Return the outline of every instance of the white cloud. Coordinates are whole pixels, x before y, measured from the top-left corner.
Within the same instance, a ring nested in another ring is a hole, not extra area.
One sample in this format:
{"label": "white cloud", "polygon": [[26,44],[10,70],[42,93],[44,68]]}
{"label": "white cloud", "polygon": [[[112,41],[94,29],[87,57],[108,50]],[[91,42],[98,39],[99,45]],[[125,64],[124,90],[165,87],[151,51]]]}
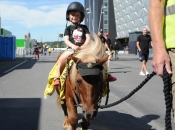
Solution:
{"label": "white cloud", "polygon": [[1,14],[2,20],[7,21],[9,20],[26,27],[29,28],[43,26],[54,25],[58,26],[62,25],[65,26],[66,20],[66,10],[67,6],[66,4],[58,5],[52,5],[35,7],[27,7],[27,6],[24,2],[20,4],[18,2],[17,4],[13,2],[13,3],[9,1],[7,2],[0,2]]}

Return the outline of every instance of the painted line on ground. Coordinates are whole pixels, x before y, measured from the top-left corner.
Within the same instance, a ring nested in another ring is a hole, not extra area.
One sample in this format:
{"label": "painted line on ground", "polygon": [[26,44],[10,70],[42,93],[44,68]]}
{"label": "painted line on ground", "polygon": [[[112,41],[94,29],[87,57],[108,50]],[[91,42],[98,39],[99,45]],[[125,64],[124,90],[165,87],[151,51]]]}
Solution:
{"label": "painted line on ground", "polygon": [[9,69],[2,73],[7,73],[11,71],[17,67],[23,64],[29,60],[24,59],[26,60],[25,61]]}

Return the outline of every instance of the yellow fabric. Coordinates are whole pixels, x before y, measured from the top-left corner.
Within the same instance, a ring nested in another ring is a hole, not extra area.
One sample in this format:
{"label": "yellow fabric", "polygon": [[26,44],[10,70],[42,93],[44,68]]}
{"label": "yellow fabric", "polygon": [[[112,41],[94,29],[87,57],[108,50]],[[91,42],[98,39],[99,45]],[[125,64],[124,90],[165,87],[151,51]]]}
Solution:
{"label": "yellow fabric", "polygon": [[72,59],[70,62],[69,60],[69,65],[67,64],[62,73],[60,77],[61,86],[60,89],[60,97],[61,99],[65,99],[65,83],[68,73],[68,68],[69,70],[72,66],[74,62]]}
{"label": "yellow fabric", "polygon": [[168,7],[175,4],[175,1],[173,0],[167,0],[167,4],[166,7]]}
{"label": "yellow fabric", "polygon": [[[171,48],[175,48],[175,23],[174,25],[175,18],[175,14],[170,14],[172,15],[169,15],[165,17],[165,22],[163,34],[164,39],[165,43],[167,49]],[[167,3],[166,7],[168,7],[174,5],[175,5],[175,0],[168,0]]]}
{"label": "yellow fabric", "polygon": [[109,82],[107,81],[108,79],[108,74],[106,69],[106,79],[104,87],[102,89],[102,97],[105,97],[106,96],[109,91],[110,93],[109,86]]}
{"label": "yellow fabric", "polygon": [[50,96],[54,93],[55,89],[54,85],[52,84],[54,84],[54,80],[56,77],[55,73],[56,75],[55,71],[56,73],[58,63],[56,63],[51,70],[48,77],[48,80],[44,93],[45,98],[46,96]]}
{"label": "yellow fabric", "polygon": [[48,52],[51,52],[52,51],[50,47],[48,50]]}

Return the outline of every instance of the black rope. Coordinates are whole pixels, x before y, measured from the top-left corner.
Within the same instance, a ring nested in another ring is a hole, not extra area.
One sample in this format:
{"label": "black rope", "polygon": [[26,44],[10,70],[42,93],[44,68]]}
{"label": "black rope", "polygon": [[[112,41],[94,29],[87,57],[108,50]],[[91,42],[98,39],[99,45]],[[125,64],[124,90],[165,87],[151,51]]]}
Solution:
{"label": "black rope", "polygon": [[166,111],[165,120],[165,130],[172,130],[171,121],[171,115],[172,101],[172,93],[171,95],[172,88],[171,88],[172,86],[171,81],[171,77],[166,70],[165,68],[164,70],[164,77],[163,75],[164,88],[163,90],[165,98]]}
{"label": "black rope", "polygon": [[101,106],[100,104],[99,108],[104,109],[104,108],[108,108],[116,105],[126,100],[132,96],[134,94],[146,84],[156,73],[154,72],[152,72],[140,85],[133,90],[126,96],[123,98],[113,103],[107,105],[103,105]]}

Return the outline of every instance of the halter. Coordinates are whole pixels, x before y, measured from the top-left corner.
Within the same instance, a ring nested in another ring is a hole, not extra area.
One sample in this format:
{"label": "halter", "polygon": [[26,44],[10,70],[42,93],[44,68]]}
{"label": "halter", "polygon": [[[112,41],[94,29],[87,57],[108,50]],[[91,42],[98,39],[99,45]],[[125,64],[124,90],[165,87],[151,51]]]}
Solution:
{"label": "halter", "polygon": [[[99,75],[103,69],[103,66],[101,64],[97,63],[88,62],[84,63],[80,63],[80,59],[78,59],[76,63],[76,68],[78,72],[79,72],[82,77],[84,76],[93,75]],[[82,108],[82,104],[80,104],[80,93],[78,89],[76,89],[76,85],[73,89],[70,84],[70,88],[72,92],[74,99],[76,103],[75,107],[76,106],[78,106]],[[102,94],[101,92],[102,90],[103,85],[102,87],[103,83],[101,86],[102,86],[101,89],[99,98],[98,105],[98,107],[101,102]],[[70,83],[70,74],[69,76],[70,71],[71,67],[70,69],[68,62],[70,61],[67,61],[68,71],[68,75],[69,81]],[[100,81],[101,83],[104,81]]]}

